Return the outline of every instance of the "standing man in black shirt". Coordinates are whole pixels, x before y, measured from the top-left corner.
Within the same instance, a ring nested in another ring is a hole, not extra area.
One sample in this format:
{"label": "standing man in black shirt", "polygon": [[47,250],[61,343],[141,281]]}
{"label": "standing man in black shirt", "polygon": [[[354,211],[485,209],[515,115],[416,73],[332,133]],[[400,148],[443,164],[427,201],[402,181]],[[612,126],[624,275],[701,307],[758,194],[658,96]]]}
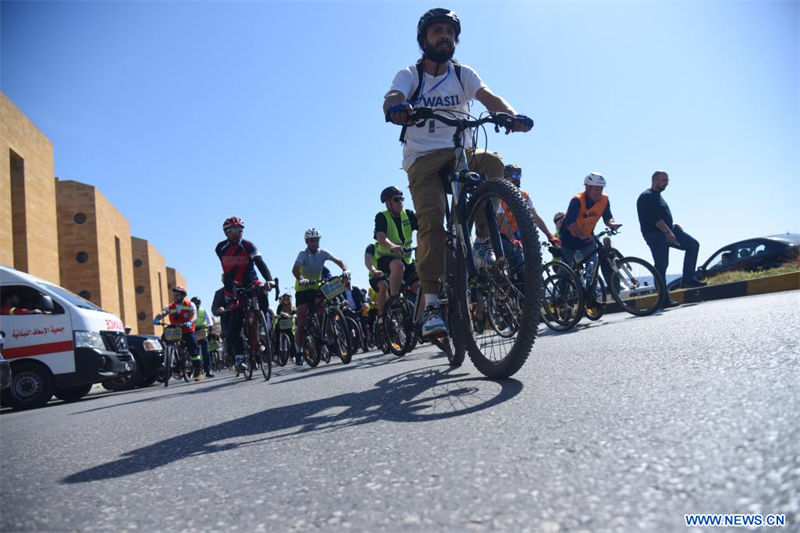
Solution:
{"label": "standing man in black shirt", "polygon": [[[669,262],[669,248],[673,247],[685,251],[681,287],[694,288],[706,285],[695,277],[696,266],[699,249],[699,243],[678,225],[674,224],[669,206],[661,195],[669,183],[669,177],[666,171],[658,170],[652,176],[651,187],[643,192],[637,200],[637,209],[642,234],[652,253],[655,267],[666,283],[666,272]],[[678,304],[671,300],[667,293],[666,300],[661,306],[672,306]]]}

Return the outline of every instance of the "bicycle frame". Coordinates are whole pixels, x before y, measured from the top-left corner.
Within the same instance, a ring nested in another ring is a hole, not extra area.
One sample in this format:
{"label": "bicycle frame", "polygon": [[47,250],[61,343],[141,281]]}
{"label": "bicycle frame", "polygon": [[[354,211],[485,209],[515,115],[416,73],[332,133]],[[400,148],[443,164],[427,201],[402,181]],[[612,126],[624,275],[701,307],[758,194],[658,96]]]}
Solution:
{"label": "bicycle frame", "polygon": [[607,235],[613,235],[617,233],[609,230],[605,230],[598,235],[591,234],[596,244],[596,249],[586,256],[575,262],[573,270],[577,273],[583,270],[592,257],[597,256],[597,261],[594,261],[592,272],[589,280],[588,287],[592,287],[594,284],[601,268],[601,262],[603,262],[615,273],[619,273],[619,268],[615,261],[611,260],[610,254],[601,243],[600,237]]}

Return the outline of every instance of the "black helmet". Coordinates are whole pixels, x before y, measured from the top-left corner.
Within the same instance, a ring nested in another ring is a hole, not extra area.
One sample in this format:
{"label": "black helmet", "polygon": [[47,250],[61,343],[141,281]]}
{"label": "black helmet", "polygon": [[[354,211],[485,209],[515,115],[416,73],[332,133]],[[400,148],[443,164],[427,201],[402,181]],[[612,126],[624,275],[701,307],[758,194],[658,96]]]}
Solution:
{"label": "black helmet", "polygon": [[417,40],[420,46],[424,49],[424,40],[428,27],[435,22],[440,22],[442,21],[449,22],[455,27],[455,40],[457,44],[461,30],[460,21],[455,12],[444,8],[435,8],[428,11],[421,16],[418,23],[417,34]]}
{"label": "black helmet", "polygon": [[521,178],[522,169],[518,166],[513,164],[509,164],[504,167],[504,177],[506,178],[518,180]]}
{"label": "black helmet", "polygon": [[394,186],[389,186],[384,189],[381,193],[380,197],[380,201],[383,203],[387,201],[394,196],[403,194],[401,190]]}
{"label": "black helmet", "polygon": [[194,304],[199,305],[201,304],[201,300],[197,297],[196,296],[191,298],[191,302],[196,303]]}

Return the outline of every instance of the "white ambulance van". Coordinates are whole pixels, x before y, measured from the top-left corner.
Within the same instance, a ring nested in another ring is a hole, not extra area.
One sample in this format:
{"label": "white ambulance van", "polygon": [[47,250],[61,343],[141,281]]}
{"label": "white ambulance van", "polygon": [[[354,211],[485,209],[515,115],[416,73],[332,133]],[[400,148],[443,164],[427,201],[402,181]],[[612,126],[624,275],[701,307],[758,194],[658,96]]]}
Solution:
{"label": "white ambulance van", "polygon": [[93,384],[134,371],[135,363],[129,351],[121,320],[86,300],[57,285],[6,266],[0,265],[0,329],[5,337],[3,357],[11,363],[12,386],[2,391],[2,405],[20,409],[42,407],[54,396],[65,401],[75,401],[88,394]]}

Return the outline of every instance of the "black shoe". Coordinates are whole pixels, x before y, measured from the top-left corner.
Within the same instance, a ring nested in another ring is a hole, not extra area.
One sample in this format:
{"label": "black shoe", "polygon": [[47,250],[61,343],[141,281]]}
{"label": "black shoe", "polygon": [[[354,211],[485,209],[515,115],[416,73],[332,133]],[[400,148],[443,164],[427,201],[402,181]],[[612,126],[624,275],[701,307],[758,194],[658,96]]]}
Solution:
{"label": "black shoe", "polygon": [[303,358],[301,357],[296,357],[295,360],[295,365],[298,366],[302,366],[303,364]]}
{"label": "black shoe", "polygon": [[691,277],[681,281],[681,287],[686,288],[697,288],[702,287],[707,285],[707,283],[699,280],[695,277]]}
{"label": "black shoe", "polygon": [[662,309],[674,307],[680,305],[679,302],[669,299],[667,301],[663,302],[662,303],[659,307],[659,309]]}
{"label": "black shoe", "polygon": [[205,375],[206,378],[212,378],[216,376],[214,374],[210,372],[206,372]]}

